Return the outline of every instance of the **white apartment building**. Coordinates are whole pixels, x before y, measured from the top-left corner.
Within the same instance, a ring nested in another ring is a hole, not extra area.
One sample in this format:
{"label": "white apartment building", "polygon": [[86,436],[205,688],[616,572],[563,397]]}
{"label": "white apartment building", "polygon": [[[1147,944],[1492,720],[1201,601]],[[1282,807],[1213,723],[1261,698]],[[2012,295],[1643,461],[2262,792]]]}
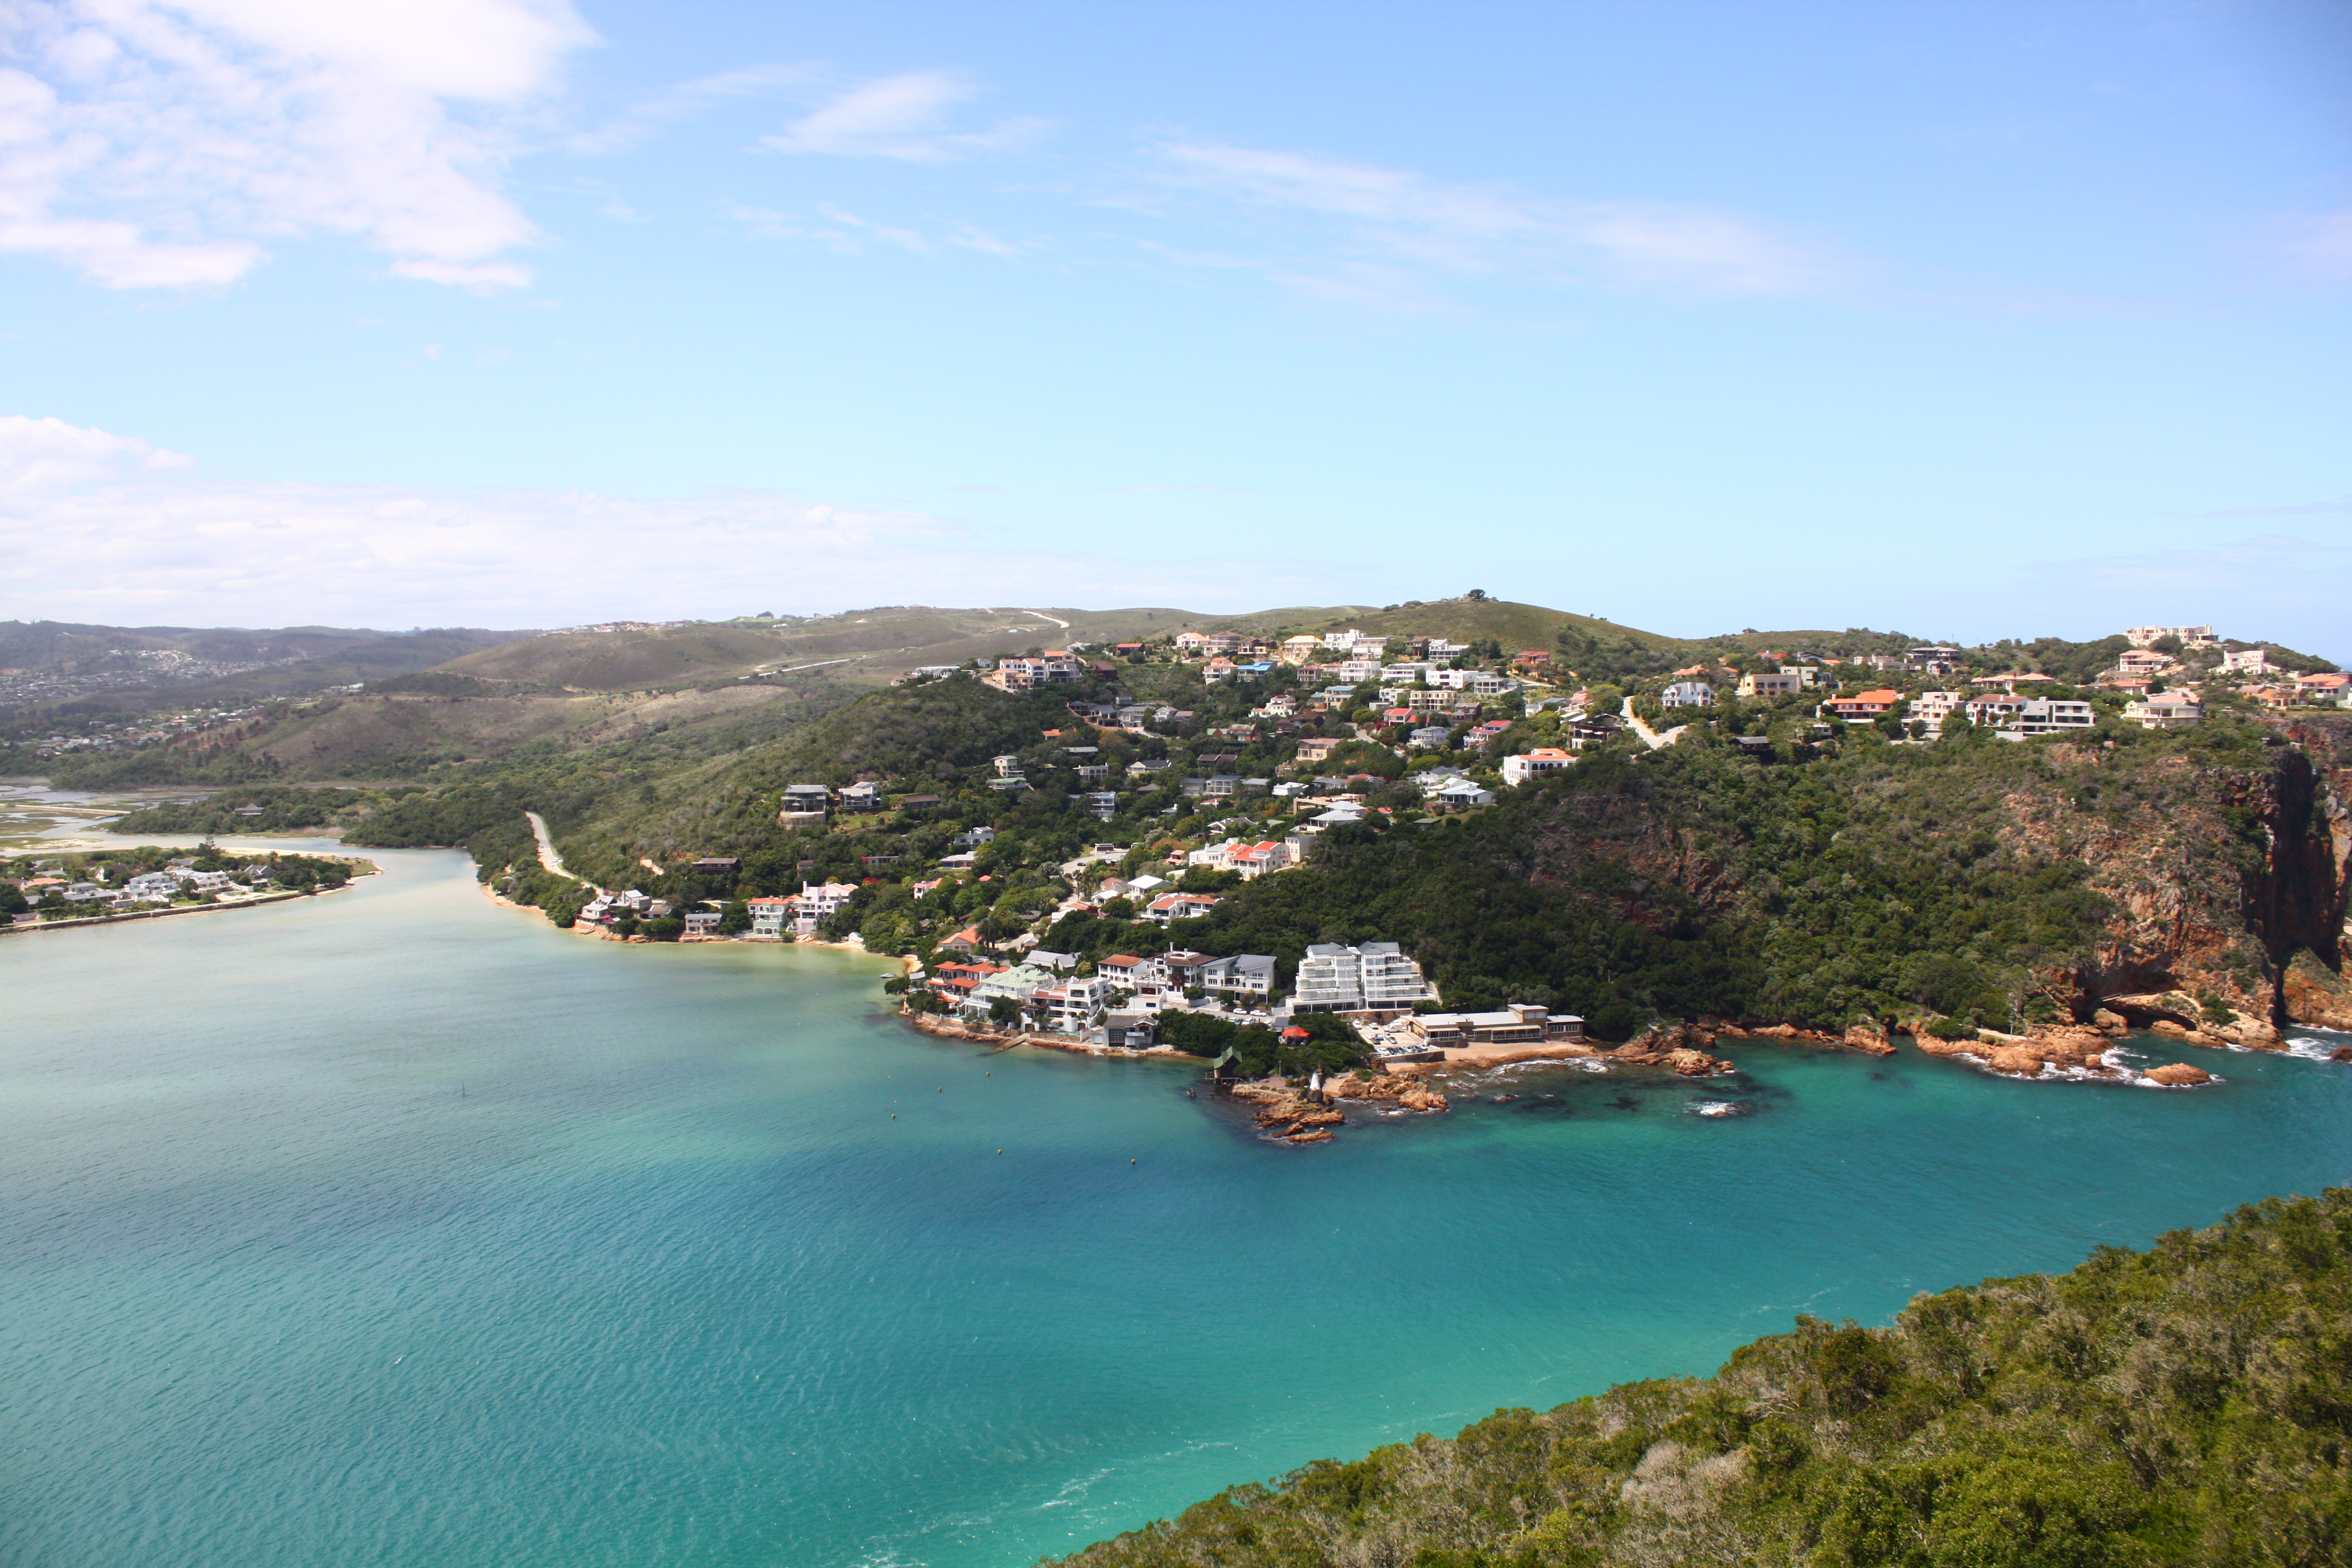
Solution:
{"label": "white apartment building", "polygon": [[814,934],[819,922],[840,910],[857,889],[854,884],[829,881],[820,885],[804,883],[795,904],[794,927],[797,934],[805,935]]}
{"label": "white apartment building", "polygon": [[2266,658],[2267,648],[2260,647],[2247,649],[2224,651],[2220,667],[2221,672],[2240,671],[2249,673],[2263,673],[2271,668]]}
{"label": "white apartment building", "polygon": [[1908,720],[1923,721],[1930,734],[1938,731],[1951,713],[1962,707],[1966,700],[1961,692],[1946,690],[1925,692],[1910,700],[1905,717]]}
{"label": "white apartment building", "polygon": [[1403,956],[1396,942],[1368,942],[1355,948],[1325,943],[1309,945],[1300,965],[1291,1005],[1297,1011],[1403,1010],[1418,1001],[1436,999],[1416,963]]}
{"label": "white apartment building", "polygon": [[2135,647],[2147,647],[2165,637],[2175,637],[2186,647],[2197,647],[2211,646],[2217,641],[2211,626],[2145,626],[2127,628],[2125,633],[2127,641]]}
{"label": "white apartment building", "polygon": [[795,900],[785,897],[755,897],[745,901],[752,921],[748,935],[759,940],[782,940]]}
{"label": "white apartment building", "polygon": [[2003,739],[2021,739],[2033,736],[2091,729],[2095,718],[2090,702],[2061,700],[2025,699],[2018,700],[2013,715],[2000,731]]}
{"label": "white apartment building", "polygon": [[1098,975],[1091,978],[1073,978],[1035,992],[1035,1002],[1045,1017],[1049,1027],[1057,1033],[1079,1034],[1092,1021],[1096,1014],[1108,1008],[1111,997],[1112,981]]}

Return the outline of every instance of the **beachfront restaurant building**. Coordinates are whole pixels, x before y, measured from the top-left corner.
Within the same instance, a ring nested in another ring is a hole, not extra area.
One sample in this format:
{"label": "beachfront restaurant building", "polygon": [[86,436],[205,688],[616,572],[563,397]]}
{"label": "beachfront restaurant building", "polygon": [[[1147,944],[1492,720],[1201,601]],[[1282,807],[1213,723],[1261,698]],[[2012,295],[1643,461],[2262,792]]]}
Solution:
{"label": "beachfront restaurant building", "polygon": [[1406,1027],[1432,1047],[1461,1047],[1475,1045],[1538,1045],[1559,1041],[1580,1042],[1584,1038],[1583,1018],[1571,1015],[1551,1016],[1546,1006],[1512,1003],[1501,1011],[1456,1014],[1436,1013],[1417,1016],[1406,1020]]}

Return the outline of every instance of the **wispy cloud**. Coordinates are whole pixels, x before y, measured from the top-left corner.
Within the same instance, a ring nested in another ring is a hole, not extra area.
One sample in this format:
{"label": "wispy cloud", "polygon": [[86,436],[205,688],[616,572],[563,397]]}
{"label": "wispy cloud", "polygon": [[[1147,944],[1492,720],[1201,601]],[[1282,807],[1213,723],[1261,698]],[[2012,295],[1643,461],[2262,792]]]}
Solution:
{"label": "wispy cloud", "polygon": [[2284,247],[2291,260],[2302,269],[2323,278],[2352,282],[2352,205],[2319,216],[2294,226]]}
{"label": "wispy cloud", "polygon": [[763,138],[760,144],[772,151],[932,163],[1019,149],[1034,142],[1050,128],[1045,121],[1026,117],[1005,118],[981,131],[950,130],[952,111],[977,94],[976,85],[964,74],[942,69],[898,74],[866,81],[840,90],[815,110],[789,124],[782,132]]}
{"label": "wispy cloud", "polygon": [[1150,149],[1150,177],[1162,186],[1207,194],[1228,203],[1337,224],[1340,233],[1326,239],[1328,258],[1318,262],[1294,253],[1254,264],[1297,286],[1344,298],[1411,298],[1420,276],[1507,274],[1591,280],[1712,295],[1784,295],[1820,292],[1847,279],[1853,266],[1824,247],[1778,232],[1748,216],[1716,207],[1661,202],[1585,201],[1535,195],[1500,183],[1446,183],[1415,173],[1299,153],[1171,140]]}
{"label": "wispy cloud", "polygon": [[480,289],[518,285],[529,273],[501,254],[535,237],[532,226],[498,187],[508,144],[504,120],[545,92],[567,56],[595,39],[565,0],[343,0],[334,5],[280,5],[260,0],[24,0],[0,8],[0,47],[18,64],[0,71],[0,250],[53,256],[102,286],[125,289],[227,285],[261,262],[268,243],[310,234],[352,235],[391,258],[392,275]]}
{"label": "wispy cloud", "polygon": [[802,93],[824,79],[823,68],[813,65],[774,62],[748,66],[682,82],[631,105],[603,126],[575,134],[564,143],[571,151],[586,154],[616,153],[640,144],[672,128],[724,104]]}
{"label": "wispy cloud", "polygon": [[771,208],[738,205],[729,211],[750,232],[767,239],[818,243],[841,255],[864,255],[877,246],[887,246],[916,255],[931,255],[943,247],[965,248],[1008,259],[1018,258],[1033,247],[1030,242],[1007,241],[968,223],[955,224],[933,237],[917,229],[869,218],[831,203],[819,203],[813,216]]}

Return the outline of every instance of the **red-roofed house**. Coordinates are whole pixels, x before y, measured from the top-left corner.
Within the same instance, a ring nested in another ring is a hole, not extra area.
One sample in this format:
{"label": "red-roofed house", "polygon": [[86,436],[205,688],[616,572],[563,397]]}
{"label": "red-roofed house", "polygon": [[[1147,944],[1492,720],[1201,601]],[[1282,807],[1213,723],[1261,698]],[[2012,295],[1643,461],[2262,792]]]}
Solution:
{"label": "red-roofed house", "polygon": [[1823,706],[1830,711],[1846,720],[1868,720],[1891,712],[1901,700],[1901,693],[1893,689],[1878,689],[1845,697],[1830,699]]}

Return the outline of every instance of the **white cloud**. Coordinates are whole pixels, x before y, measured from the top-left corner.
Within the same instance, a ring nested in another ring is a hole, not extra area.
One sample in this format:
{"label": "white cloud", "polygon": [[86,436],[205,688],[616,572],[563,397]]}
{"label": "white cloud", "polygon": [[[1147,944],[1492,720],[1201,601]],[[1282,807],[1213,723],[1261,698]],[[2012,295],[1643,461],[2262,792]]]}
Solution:
{"label": "white cloud", "polygon": [[1446,184],[1418,174],[1289,152],[1173,141],[1154,148],[1157,178],[1163,184],[1208,193],[1235,203],[1332,220],[1346,226],[1337,262],[1258,264],[1298,287],[1349,298],[1411,296],[1408,273],[1567,275],[1708,294],[1768,295],[1815,292],[1837,281],[1848,267],[1826,252],[1721,208],[1669,203],[1577,201],[1534,195],[1500,184]]}
{"label": "white cloud", "polygon": [[937,70],[907,73],[873,79],[842,90],[812,112],[789,124],[783,132],[762,139],[761,145],[777,152],[881,157],[917,162],[940,162],[987,153],[1013,150],[1032,142],[1048,128],[1044,121],[1019,117],[1001,121],[985,132],[953,132],[947,129],[951,110],[975,94],[973,84],[961,73]]}
{"label": "white cloud", "polygon": [[[520,489],[456,493],[391,487],[209,481],[162,471],[187,460],[138,439],[48,419],[0,417],[0,550],[12,568],[0,584],[0,616],[65,618],[107,624],[563,625],[617,616],[696,616],[759,608],[820,610],[863,603],[1013,603],[1047,577],[1085,602],[1129,603],[1139,569],[1129,561],[1003,551],[1000,540],[939,516],[898,510],[841,506],[764,490],[650,499]],[[1185,594],[1212,607],[1239,610],[1234,584],[1281,599],[1331,586],[1328,566],[1220,561],[1152,564],[1154,592]]]}
{"label": "white cloud", "polygon": [[129,477],[142,470],[189,468],[194,459],[136,438],[68,424],[56,418],[0,416],[0,496],[13,497],[55,492],[94,480]]}
{"label": "white cloud", "polygon": [[533,226],[499,188],[509,118],[551,87],[564,58],[595,37],[562,0],[26,0],[0,8],[0,46],[16,65],[0,71],[0,250],[52,256],[110,288],[218,286],[236,280],[264,258],[268,243],[317,233],[352,236],[390,257],[392,275],[481,289],[520,286],[530,274],[502,254],[534,238]]}

